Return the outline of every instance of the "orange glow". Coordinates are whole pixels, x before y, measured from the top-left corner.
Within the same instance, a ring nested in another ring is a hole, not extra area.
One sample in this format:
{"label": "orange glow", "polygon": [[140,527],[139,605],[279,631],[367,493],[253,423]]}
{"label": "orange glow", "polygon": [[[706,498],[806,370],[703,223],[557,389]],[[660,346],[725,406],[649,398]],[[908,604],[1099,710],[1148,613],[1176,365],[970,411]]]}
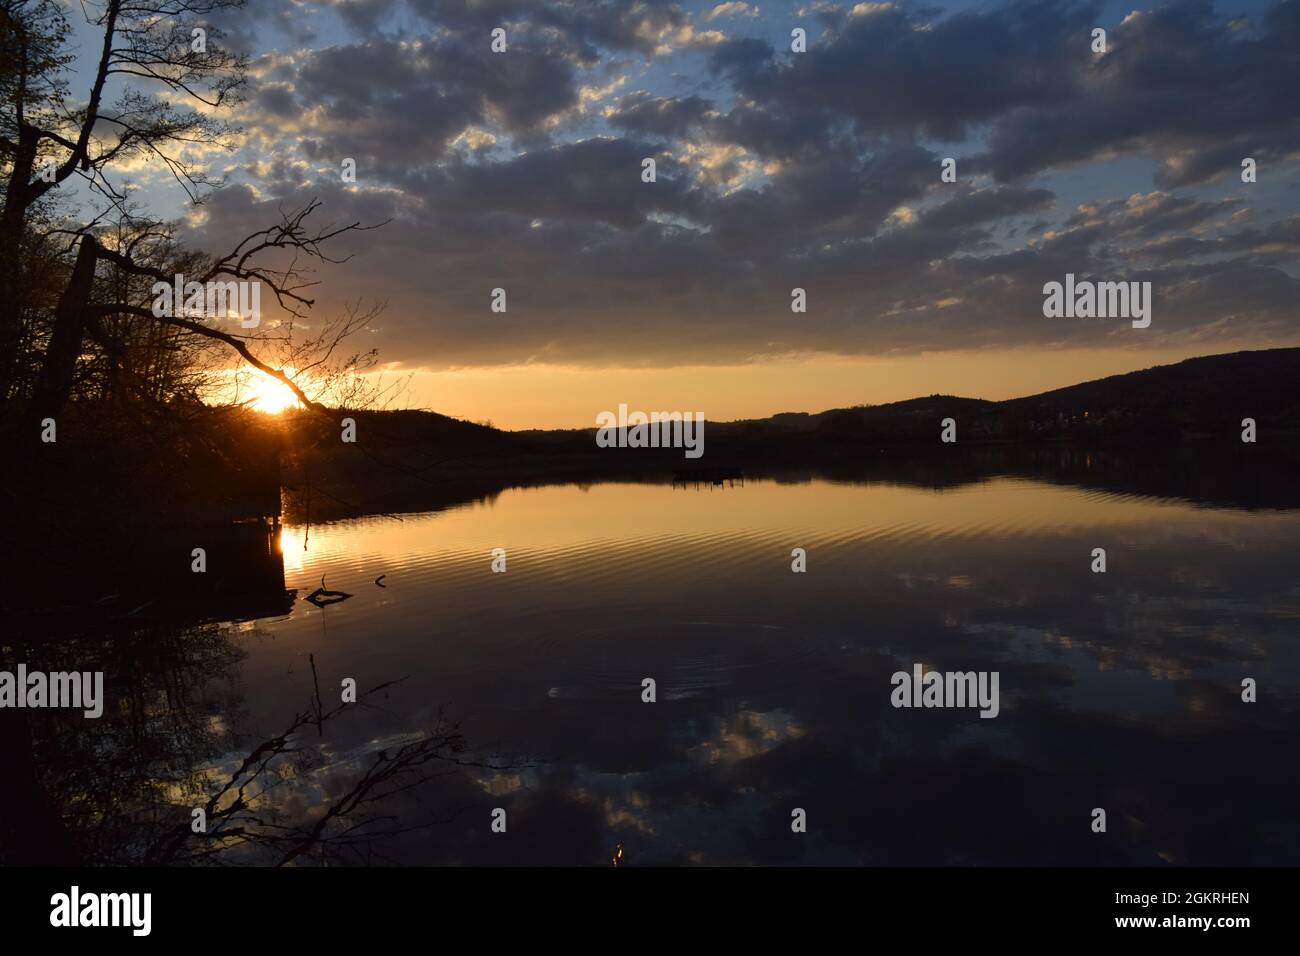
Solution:
{"label": "orange glow", "polygon": [[[254,410],[274,414],[299,406],[299,399],[286,384],[271,376],[254,369],[242,384],[247,391],[240,397]],[[287,366],[283,371],[292,378],[295,370]]]}
{"label": "orange glow", "polygon": [[405,403],[471,421],[489,420],[498,428],[593,428],[599,411],[616,409],[621,401],[636,409],[703,412],[709,422],[763,417],[780,412],[819,412],[834,408],[899,401],[938,393],[997,400],[1026,396],[1111,375],[1135,371],[1208,353],[1201,342],[1149,349],[1010,348],[859,357],[812,356],[762,360],[740,365],[620,368],[591,368],[544,363],[512,366],[469,366],[445,370],[403,369],[414,373]]}

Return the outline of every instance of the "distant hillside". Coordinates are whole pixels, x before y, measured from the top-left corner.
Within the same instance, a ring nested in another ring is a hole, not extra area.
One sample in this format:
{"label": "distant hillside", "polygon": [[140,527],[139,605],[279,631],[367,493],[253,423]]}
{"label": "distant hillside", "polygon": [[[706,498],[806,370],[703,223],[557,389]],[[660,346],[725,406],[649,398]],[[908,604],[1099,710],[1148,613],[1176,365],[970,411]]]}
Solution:
{"label": "distant hillside", "polygon": [[1089,427],[1118,432],[1149,427],[1162,429],[1182,437],[1238,429],[1244,416],[1277,429],[1292,430],[1300,426],[1300,348],[1240,352],[1189,359],[1179,363],[1097,380],[999,404],[1008,412],[1045,425],[1067,417],[1079,422],[1085,414]]}
{"label": "distant hillside", "polygon": [[1199,358],[1074,385],[1036,395],[996,402],[939,395],[880,405],[828,410],[817,414],[783,413],[766,419],[710,425],[717,433],[733,428],[752,434],[770,431],[814,431],[868,435],[885,440],[906,436],[932,437],[940,418],[954,416],[965,439],[1006,440],[1099,437],[1181,438],[1239,430],[1242,417],[1253,417],[1259,425],[1287,431],[1300,430],[1300,348],[1240,352]]}
{"label": "distant hillside", "polygon": [[921,432],[932,433],[936,423],[947,417],[969,422],[996,405],[984,400],[941,395],[933,395],[891,403],[829,410],[818,413],[782,413],[766,419],[748,420],[732,423],[708,422],[710,430],[717,435],[744,434],[755,435],[772,430],[783,430],[827,434],[870,433],[882,439],[905,439]]}
{"label": "distant hillside", "polygon": [[[819,413],[784,413],[758,420],[706,423],[704,458],[686,460],[681,449],[598,448],[594,428],[508,432],[423,411],[356,412],[357,444],[340,443],[337,423],[304,413],[286,420],[288,439],[282,472],[289,508],[322,516],[339,511],[409,510],[463,498],[471,489],[561,481],[648,480],[694,469],[739,468],[748,473],[770,473],[792,467],[879,469],[884,461],[915,470],[933,457],[936,482],[952,478],[952,452],[1067,444],[1124,443],[1150,448],[1199,437],[1213,437],[1238,446],[1242,418],[1257,420],[1263,450],[1289,454],[1296,441],[1267,441],[1281,435],[1300,436],[1300,348],[1209,356],[1001,402],[937,395],[880,405],[827,410]],[[957,423],[958,445],[940,444],[941,420],[952,417]]]}

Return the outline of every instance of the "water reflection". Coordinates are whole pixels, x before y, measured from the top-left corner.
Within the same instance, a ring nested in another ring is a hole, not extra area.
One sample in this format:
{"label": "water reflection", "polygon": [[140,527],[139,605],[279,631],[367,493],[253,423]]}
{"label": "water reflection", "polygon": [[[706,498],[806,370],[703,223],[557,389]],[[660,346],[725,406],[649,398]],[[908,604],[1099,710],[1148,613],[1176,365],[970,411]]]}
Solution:
{"label": "water reflection", "polygon": [[[412,673],[393,709],[417,723],[436,702],[454,707],[475,739],[504,740],[543,762],[531,771],[481,784],[465,826],[405,842],[399,855],[406,862],[595,863],[621,841],[627,863],[1211,863],[1295,862],[1295,771],[1275,758],[1296,744],[1299,516],[1219,510],[1014,479],[998,479],[941,491],[875,484],[755,481],[711,495],[663,485],[607,484],[520,490],[443,513],[317,526],[306,553],[297,546],[301,528],[284,528],[290,582],[315,580],[321,572],[358,598],[324,612],[299,606],[259,653],[259,669],[277,675],[309,647],[338,674]],[[898,711],[888,706],[889,675],[916,662],[942,670],[1000,670],[1003,704],[997,720],[980,720],[970,711]],[[492,806],[503,806],[527,839],[494,841],[484,822]],[[1268,689],[1268,704],[1241,704],[1239,682],[1248,675]],[[1099,838],[1086,826],[1093,806],[1110,808],[1110,834]],[[809,810],[810,833],[792,835],[788,817],[795,806]],[[808,574],[790,573],[792,547],[808,549]],[[1090,573],[1092,548],[1108,549],[1108,574]],[[509,572],[491,574],[489,552],[506,547]],[[641,679],[658,681],[658,703],[640,702]]]}
{"label": "water reflection", "polygon": [[[119,714],[57,760],[38,747],[38,774],[49,793],[87,793],[109,746],[149,772],[108,778],[128,790],[157,784],[160,763],[206,786],[230,778],[249,751],[350,678],[362,688],[405,677],[318,734],[304,763],[264,800],[292,826],[309,828],[384,755],[457,723],[418,775],[382,791],[382,814],[401,824],[370,860],[401,863],[606,864],[621,846],[620,866],[667,863],[944,864],[1294,864],[1300,860],[1293,753],[1300,735],[1300,513],[1203,507],[1187,500],[1102,490],[1095,481],[1002,477],[921,486],[792,476],[782,480],[748,478],[721,489],[613,482],[510,490],[441,512],[279,528],[282,595],[312,591],[323,577],[353,598],[321,609],[297,600],[253,624],[139,631],[130,644],[101,646],[123,705]],[[991,721],[970,710],[896,710],[889,705],[890,674],[919,662],[941,670],[999,670],[1002,713]],[[149,826],[130,799],[104,796],[91,815],[112,823],[94,858],[125,858]],[[1259,681],[1260,703],[1241,703],[1241,678]],[[1108,809],[1109,833],[1090,832],[1091,808]],[[807,549],[808,573],[790,573],[793,547]],[[507,549],[508,573],[491,574],[491,550]],[[792,809],[808,811],[808,833],[791,833]],[[641,703],[642,678],[657,680],[658,702]],[[1095,547],[1107,549],[1107,574],[1089,571]],[[507,810],[507,834],[491,832],[490,813]],[[62,819],[79,834],[88,824],[65,809]],[[291,862],[321,862],[314,849]]]}

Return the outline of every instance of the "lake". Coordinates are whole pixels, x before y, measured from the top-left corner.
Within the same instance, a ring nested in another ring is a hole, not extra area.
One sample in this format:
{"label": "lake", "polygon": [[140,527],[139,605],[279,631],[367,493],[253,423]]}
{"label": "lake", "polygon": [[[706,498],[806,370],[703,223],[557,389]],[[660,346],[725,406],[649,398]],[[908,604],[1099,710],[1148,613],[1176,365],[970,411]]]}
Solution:
{"label": "lake", "polygon": [[[1057,865],[1061,864],[1300,864],[1296,755],[1300,730],[1300,513],[1222,508],[1019,478],[995,478],[940,490],[908,484],[755,480],[703,487],[621,483],[520,488],[441,512],[279,528],[285,584],[299,593],[288,614],[215,628],[235,653],[187,698],[195,724],[225,736],[228,748],[199,762],[217,777],[235,767],[250,742],[276,733],[311,704],[317,684],[327,706],[338,701],[342,680],[394,684],[303,737],[314,757],[263,799],[309,819],[381,752],[389,754],[441,720],[458,723],[466,749],[440,772],[391,789],[381,806],[402,831],[367,850],[366,862],[606,865],[621,843],[624,864]],[[969,708],[895,708],[890,676],[918,665],[946,672],[998,672],[1001,708],[992,720]],[[352,598],[320,609],[302,599],[323,581]],[[806,551],[806,572],[792,572],[794,548]],[[505,549],[506,572],[493,573],[493,549]],[[1105,548],[1106,572],[1094,573],[1093,549]],[[1256,682],[1257,702],[1242,701],[1245,678]],[[655,702],[643,702],[643,679],[655,680]],[[1094,809],[1106,810],[1106,832],[1094,832]],[[807,832],[792,832],[794,811],[803,810]],[[494,809],[504,810],[505,833],[492,830]]]}

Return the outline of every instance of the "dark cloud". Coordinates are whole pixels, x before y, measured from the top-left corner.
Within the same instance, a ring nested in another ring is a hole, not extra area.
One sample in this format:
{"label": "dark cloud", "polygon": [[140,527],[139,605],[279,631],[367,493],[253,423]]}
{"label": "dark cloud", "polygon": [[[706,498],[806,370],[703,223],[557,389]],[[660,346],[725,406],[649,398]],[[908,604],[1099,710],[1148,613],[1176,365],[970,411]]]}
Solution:
{"label": "dark cloud", "polygon": [[709,209],[709,223],[720,242],[728,248],[771,257],[802,256],[818,245],[861,238],[873,234],[898,204],[920,197],[936,178],[937,158],[919,147],[884,148],[864,159],[842,154],[822,156],[816,161],[793,163],[777,172],[766,187],[740,189],[714,201]]}
{"label": "dark cloud", "polygon": [[1300,110],[1293,92],[1300,87],[1300,62],[1294,54],[1300,46],[1300,1],[1286,0],[1267,13],[1258,27],[1218,14],[1207,0],[1186,0],[1131,15],[1109,33],[1110,52],[1087,67],[1076,67],[1081,77],[1067,98],[1048,104],[1028,104],[996,121],[990,140],[990,167],[1002,180],[1019,177],[1058,165],[1080,162],[1119,151],[1147,154],[1160,163],[1156,184],[1164,188],[1191,185],[1238,172],[1243,156],[1274,160],[1300,149]]}
{"label": "dark cloud", "polygon": [[410,6],[428,21],[458,32],[476,32],[486,38],[495,27],[507,27],[508,34],[517,25],[527,34],[541,33],[551,37],[569,54],[589,63],[599,58],[600,50],[633,51],[647,55],[653,54],[662,35],[681,29],[688,21],[679,4],[670,0],[477,0],[409,0]]}
{"label": "dark cloud", "polygon": [[630,229],[642,224],[649,214],[698,215],[698,208],[677,164],[660,156],[655,184],[641,182],[642,158],[656,156],[656,148],[624,140],[591,139],[580,142],[531,152],[505,162],[488,164],[458,163],[444,168],[421,196],[435,213],[454,211],[460,215],[507,213],[527,220],[540,219],[599,222]]}
{"label": "dark cloud", "polygon": [[295,119],[315,156],[351,157],[391,171],[441,160],[451,140],[470,126],[491,124],[506,134],[524,139],[543,133],[548,119],[577,105],[578,95],[573,70],[563,59],[521,47],[504,56],[494,56],[486,45],[470,46],[454,38],[417,40],[379,39],[309,51],[275,73],[284,80],[259,87],[257,103],[263,111],[249,122],[271,136],[283,134],[285,119]]}
{"label": "dark cloud", "polygon": [[379,25],[389,19],[402,5],[401,0],[335,0],[332,6],[355,31],[364,34],[373,33]]}
{"label": "dark cloud", "polygon": [[1216,218],[1230,216],[1242,206],[1242,199],[1232,198],[1211,202],[1178,196],[1165,192],[1155,192],[1145,195],[1139,195],[1080,206],[1066,221],[1067,228],[1078,228],[1104,222],[1110,235],[1125,238],[1147,238],[1194,230]]}
{"label": "dark cloud", "polygon": [[698,96],[676,97],[653,97],[643,92],[639,92],[622,97],[616,104],[616,111],[610,118],[611,125],[633,133],[654,135],[668,138],[681,136],[701,126],[712,109],[710,102]]}
{"label": "dark cloud", "polygon": [[[199,244],[224,245],[316,194],[339,221],[394,219],[387,228],[357,238],[356,258],[324,276],[339,301],[361,296],[390,302],[378,343],[388,356],[431,366],[538,360],[652,365],[730,362],[806,350],[852,355],[939,348],[1137,342],[1128,326],[1043,319],[1042,285],[1065,275],[1154,283],[1155,317],[1140,343],[1294,335],[1300,215],[1252,203],[1265,178],[1293,175],[1299,143],[1300,0],[1286,0],[1253,21],[1231,20],[1198,0],[1172,3],[1109,26],[1110,53],[1094,58],[1088,34],[1101,15],[1097,3],[1025,0],[949,14],[929,7],[877,5],[867,13],[816,6],[825,28],[801,56],[742,31],[700,55],[695,24],[677,4],[438,0],[350,1],[336,11],[356,35],[322,47],[265,55],[246,124],[279,149],[243,163],[259,184],[214,196]],[[1154,184],[1139,191],[1082,164],[1137,156],[1155,164]],[[1244,154],[1261,160],[1261,182],[1226,195],[1198,185],[1239,169]],[[319,173],[347,155],[359,160],[355,190]],[[423,27],[411,36],[382,33],[401,8]],[[960,155],[958,184],[940,182],[940,159]],[[810,313],[790,313],[790,289],[808,289]],[[762,20],[745,17],[722,24],[771,37]],[[490,53],[490,30],[509,29],[509,53]],[[509,313],[488,312],[489,292],[507,288]],[[640,181],[645,157],[656,158],[658,182]],[[692,51],[662,67],[663,46]]]}
{"label": "dark cloud", "polygon": [[713,68],[730,76],[741,93],[754,100],[796,111],[825,108],[850,119],[865,131],[916,130],[934,138],[962,140],[972,124],[995,118],[1011,108],[1065,101],[1073,91],[1077,72],[1070,64],[1083,58],[1071,49],[1087,50],[1087,31],[1097,20],[1096,6],[1051,2],[1009,4],[993,9],[935,19],[933,10],[883,5],[874,13],[847,17],[842,28],[804,54],[778,54],[764,43],[739,39],[714,53]]}
{"label": "dark cloud", "polygon": [[740,93],[771,111],[799,116],[826,110],[869,132],[908,130],[941,140],[963,141],[982,124],[990,125],[989,151],[980,164],[1004,181],[1123,150],[1152,156],[1161,165],[1156,183],[1166,188],[1202,182],[1237,170],[1243,155],[1276,160],[1300,149],[1300,114],[1292,91],[1300,87],[1300,63],[1293,54],[1300,45],[1300,0],[1284,0],[1254,24],[1217,13],[1208,0],[1183,0],[1131,15],[1108,31],[1109,53],[1095,58],[1090,50],[1090,30],[1102,22],[1097,3],[1022,2],[945,16],[930,8],[879,5],[870,14],[841,16],[834,29],[800,56],[751,38],[734,39],[712,52],[712,69],[730,79]]}
{"label": "dark cloud", "polygon": [[960,229],[989,221],[1046,209],[1054,203],[1054,195],[1046,189],[1034,189],[1019,187],[998,187],[998,188],[969,192],[927,211],[921,219],[927,227]]}
{"label": "dark cloud", "polygon": [[280,119],[296,117],[300,111],[300,107],[296,100],[291,86],[281,83],[264,83],[257,87],[254,94],[254,101],[261,114],[267,117]]}

